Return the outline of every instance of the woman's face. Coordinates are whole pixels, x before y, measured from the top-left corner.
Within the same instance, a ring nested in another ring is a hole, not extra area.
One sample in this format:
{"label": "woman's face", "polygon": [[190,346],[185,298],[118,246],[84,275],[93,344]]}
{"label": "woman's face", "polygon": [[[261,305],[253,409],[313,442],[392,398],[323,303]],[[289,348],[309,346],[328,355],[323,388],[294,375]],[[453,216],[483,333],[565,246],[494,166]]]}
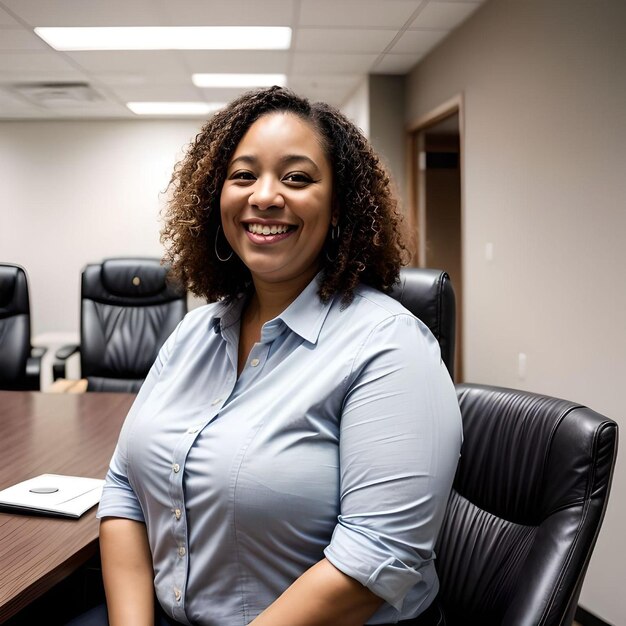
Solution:
{"label": "woman's face", "polygon": [[220,202],[223,231],[231,247],[249,269],[256,284],[260,281],[268,283],[292,282],[306,285],[318,271],[320,254],[330,226],[332,197],[332,168],[322,148],[319,136],[311,125],[290,113],[279,112],[265,115],[252,124],[238,145],[229,163],[225,182],[222,188]]}

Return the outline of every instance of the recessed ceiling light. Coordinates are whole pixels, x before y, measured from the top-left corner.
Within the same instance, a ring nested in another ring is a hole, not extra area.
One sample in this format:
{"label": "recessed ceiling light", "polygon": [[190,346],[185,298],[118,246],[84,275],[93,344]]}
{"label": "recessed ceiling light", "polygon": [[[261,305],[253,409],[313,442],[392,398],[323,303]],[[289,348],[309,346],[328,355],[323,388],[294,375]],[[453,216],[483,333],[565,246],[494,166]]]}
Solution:
{"label": "recessed ceiling light", "polygon": [[184,102],[129,102],[125,104],[131,111],[139,115],[208,115],[225,106],[225,103]]}
{"label": "recessed ceiling light", "polygon": [[34,32],[56,50],[128,50],[191,49],[220,50],[230,49],[285,50],[291,46],[291,27],[199,27],[36,27]]}
{"label": "recessed ceiling light", "polygon": [[192,74],[192,80],[195,86],[207,88],[213,87],[217,88],[232,87],[257,87],[278,85],[282,86],[286,84],[286,75],[282,74],[239,74],[217,73],[209,74],[205,73]]}

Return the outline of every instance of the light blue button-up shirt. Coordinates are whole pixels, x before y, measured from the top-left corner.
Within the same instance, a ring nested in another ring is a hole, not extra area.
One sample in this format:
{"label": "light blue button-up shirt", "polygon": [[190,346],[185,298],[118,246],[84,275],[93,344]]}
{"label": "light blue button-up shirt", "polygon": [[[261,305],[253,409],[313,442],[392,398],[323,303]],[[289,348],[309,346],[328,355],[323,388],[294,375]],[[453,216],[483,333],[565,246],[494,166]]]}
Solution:
{"label": "light blue button-up shirt", "polygon": [[428,329],[395,300],[367,286],[358,287],[352,305],[342,308],[339,296],[325,304],[318,299],[315,279],[283,313],[263,326],[261,338],[253,347],[241,375],[237,378],[238,340],[243,299],[204,306],[189,313],[164,345],[126,420],[110,466],[98,514],[145,521],[153,560],[155,589],[162,607],[178,622],[208,626],[244,626],[254,619],[306,570],[324,557],[386,601],[367,624],[379,624],[412,618],[425,609],[438,591],[433,549],[457,463],[461,440],[461,422],[456,396],[436,341]]}

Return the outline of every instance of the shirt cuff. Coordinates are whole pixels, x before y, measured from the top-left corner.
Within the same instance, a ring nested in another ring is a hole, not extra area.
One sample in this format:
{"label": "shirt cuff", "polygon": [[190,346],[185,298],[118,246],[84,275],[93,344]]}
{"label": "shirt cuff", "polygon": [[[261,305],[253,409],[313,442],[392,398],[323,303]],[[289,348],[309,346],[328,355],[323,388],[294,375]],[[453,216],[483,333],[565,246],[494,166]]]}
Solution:
{"label": "shirt cuff", "polygon": [[[340,523],[336,527],[330,545],[323,551],[329,562],[338,569],[359,582],[401,613],[404,600],[409,591],[424,579],[417,567],[412,567],[403,562],[398,556],[394,556],[389,549],[379,540],[360,530],[347,528]],[[426,563],[422,561],[419,567]]]}
{"label": "shirt cuff", "polygon": [[109,485],[105,485],[99,506],[96,516],[97,518],[112,517],[119,517],[145,523],[145,519],[141,507],[133,494],[126,491]]}

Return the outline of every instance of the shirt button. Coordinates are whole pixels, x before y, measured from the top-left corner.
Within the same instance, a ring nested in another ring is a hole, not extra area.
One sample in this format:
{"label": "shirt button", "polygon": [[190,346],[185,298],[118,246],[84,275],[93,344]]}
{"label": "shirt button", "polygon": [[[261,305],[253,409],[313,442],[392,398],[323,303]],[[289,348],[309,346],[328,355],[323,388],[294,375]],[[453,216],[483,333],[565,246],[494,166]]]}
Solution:
{"label": "shirt button", "polygon": [[180,509],[176,509],[174,512],[176,519],[176,520],[180,520],[181,516],[181,511]]}
{"label": "shirt button", "polygon": [[172,465],[172,468],[175,473],[178,473],[180,469],[180,467],[178,463],[176,463]]}
{"label": "shirt button", "polygon": [[174,591],[175,598],[177,602],[180,602],[182,595],[181,591],[179,589],[175,588]]}
{"label": "shirt button", "polygon": [[184,547],[182,546],[178,548],[178,553],[180,557],[184,557],[186,553],[186,551]]}
{"label": "shirt button", "polygon": [[254,367],[258,366],[260,362],[259,359],[255,358],[253,359],[252,359],[251,363],[250,363],[252,367]]}
{"label": "shirt button", "polygon": [[221,402],[222,402],[222,400],[221,398],[217,398],[211,403],[213,407]]}

